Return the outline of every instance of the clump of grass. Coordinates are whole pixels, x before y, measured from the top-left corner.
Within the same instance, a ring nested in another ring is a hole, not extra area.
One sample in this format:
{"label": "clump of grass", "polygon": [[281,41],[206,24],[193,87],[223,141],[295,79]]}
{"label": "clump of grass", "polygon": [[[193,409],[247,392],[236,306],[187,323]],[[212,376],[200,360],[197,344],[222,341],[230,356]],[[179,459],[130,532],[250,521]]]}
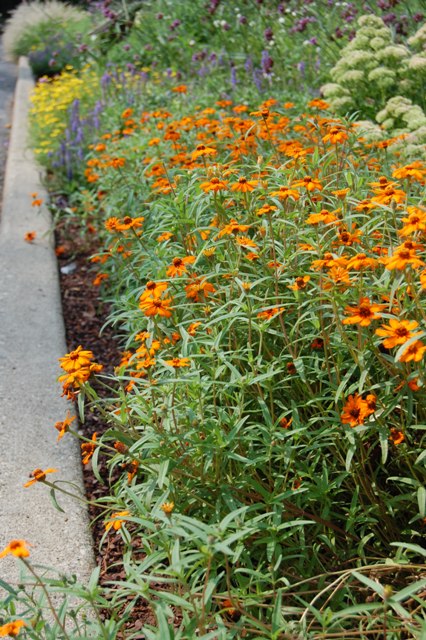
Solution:
{"label": "clump of grass", "polygon": [[28,56],[36,77],[46,74],[51,75],[58,72],[67,64],[73,63],[78,64],[81,57],[79,50],[79,45],[85,45],[91,22],[88,13],[77,8],[54,0],[43,2],[36,0],[32,2],[20,4],[13,12],[5,23],[3,37],[3,44],[6,57],[12,61],[17,61],[20,56]]}

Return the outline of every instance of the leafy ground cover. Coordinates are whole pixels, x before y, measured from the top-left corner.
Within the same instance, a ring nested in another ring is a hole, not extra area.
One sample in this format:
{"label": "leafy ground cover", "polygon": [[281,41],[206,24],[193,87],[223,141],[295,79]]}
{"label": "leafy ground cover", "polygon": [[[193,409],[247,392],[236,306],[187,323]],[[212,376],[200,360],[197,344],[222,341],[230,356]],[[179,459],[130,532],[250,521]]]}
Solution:
{"label": "leafy ground cover", "polygon": [[[104,67],[72,72],[38,84],[34,98],[34,144],[40,160],[48,167],[54,219],[96,242],[93,282],[111,308],[107,322],[122,346],[122,355],[105,370],[96,349],[80,343],[61,359],[63,393],[77,405],[81,422],[94,409],[104,426],[82,436],[68,417],[56,424],[60,437],[80,436],[83,460],[109,488],[96,502],[103,510],[103,546],[121,538],[114,579],[86,599],[95,609],[109,612],[89,625],[88,637],[167,638],[421,638],[424,631],[426,493],[424,487],[426,266],[424,243],[426,226],[424,162],[404,156],[405,133],[383,130],[379,140],[371,141],[353,113],[338,117],[317,90],[325,78],[318,72],[316,96],[292,83],[284,92],[282,83],[301,51],[282,38],[283,52],[290,52],[278,72],[276,63],[263,72],[261,86],[232,82],[223,86],[224,70],[220,65],[184,83],[185,71],[193,71],[185,37],[233,31],[195,14],[193,4],[180,3],[170,41],[161,36],[167,14],[129,12],[121,32],[117,13],[102,32],[101,46],[124,33],[129,42],[117,44]],[[263,56],[259,33],[270,44],[276,38],[264,31],[275,12],[294,25],[307,18],[295,36],[327,16],[323,3],[296,4],[294,14],[271,3],[263,3],[252,15],[253,53]],[[158,64],[141,56],[140,67],[111,65],[119,46],[120,57],[147,28]],[[413,12],[386,19],[398,40],[418,29],[421,18]],[[351,25],[362,7],[355,3],[339,8],[322,34],[335,34],[342,15]],[[236,31],[229,35],[229,57],[244,51],[240,14]],[[204,13],[224,19],[235,8],[212,2]],[[138,604],[149,605],[157,620],[134,620]],[[40,469],[33,480],[56,486]],[[65,607],[55,634],[66,633]],[[377,3],[376,12],[396,7],[396,3]],[[182,24],[189,26],[182,39],[174,36]],[[179,69],[161,69],[173,61]]]}

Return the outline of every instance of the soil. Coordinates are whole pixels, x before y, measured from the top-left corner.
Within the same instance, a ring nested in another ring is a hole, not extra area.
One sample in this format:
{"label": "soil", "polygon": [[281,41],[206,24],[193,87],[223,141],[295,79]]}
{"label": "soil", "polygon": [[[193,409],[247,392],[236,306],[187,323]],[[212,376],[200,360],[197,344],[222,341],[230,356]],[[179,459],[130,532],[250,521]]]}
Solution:
{"label": "soil", "polygon": [[[56,244],[58,256],[63,313],[68,351],[72,350],[80,345],[94,353],[96,361],[104,365],[104,372],[111,373],[121,358],[121,350],[111,325],[104,326],[108,316],[109,308],[99,300],[99,290],[92,282],[96,274],[88,259],[96,252],[96,243],[81,239],[78,228],[59,226],[56,231]],[[89,504],[89,513],[92,524],[92,532],[95,558],[100,570],[100,585],[108,586],[108,581],[125,580],[126,576],[122,563],[124,545],[119,534],[111,529],[102,545],[101,540],[105,533],[104,519],[100,517],[103,510]],[[110,483],[116,481],[117,477],[109,478],[109,472],[105,463],[101,459],[99,464],[102,483],[94,476],[90,462],[82,468],[87,500],[95,500],[110,495]],[[126,630],[133,633],[148,623],[155,624],[155,617],[150,606],[142,600],[138,600],[133,606],[130,620],[125,625]],[[87,412],[84,423],[80,425],[80,430],[86,438],[91,438],[94,432],[103,433],[107,427],[97,412]],[[124,629],[116,638],[124,640],[127,635]],[[132,637],[142,640],[147,636],[142,634]],[[103,611],[103,618],[109,617],[108,611]],[[134,544],[136,552],[138,547],[137,539]],[[102,395],[102,389],[97,389],[98,393]]]}

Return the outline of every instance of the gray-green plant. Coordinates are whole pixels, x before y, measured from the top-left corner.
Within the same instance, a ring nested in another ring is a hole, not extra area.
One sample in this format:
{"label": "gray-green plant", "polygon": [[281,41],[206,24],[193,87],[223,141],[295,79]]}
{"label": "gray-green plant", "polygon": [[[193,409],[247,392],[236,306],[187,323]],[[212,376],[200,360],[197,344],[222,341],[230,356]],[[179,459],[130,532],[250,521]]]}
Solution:
{"label": "gray-green plant", "polygon": [[332,81],[322,86],[322,92],[335,111],[341,114],[356,112],[362,117],[374,119],[378,111],[384,108],[389,99],[397,95],[403,95],[421,108],[424,109],[424,79],[426,72],[425,41],[425,29],[423,25],[415,35],[408,39],[406,44],[397,43],[393,32],[377,15],[362,15],[358,21],[358,29],[354,38],[342,50],[340,58],[329,74]]}

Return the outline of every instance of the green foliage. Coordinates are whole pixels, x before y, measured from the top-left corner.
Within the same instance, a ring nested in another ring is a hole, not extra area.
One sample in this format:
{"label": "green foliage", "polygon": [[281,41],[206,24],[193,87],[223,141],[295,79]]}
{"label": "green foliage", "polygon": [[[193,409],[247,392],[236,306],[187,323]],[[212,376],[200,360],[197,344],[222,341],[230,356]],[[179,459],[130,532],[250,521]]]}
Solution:
{"label": "green foliage", "polygon": [[59,72],[67,65],[72,65],[78,69],[84,60],[83,52],[89,41],[89,34],[91,27],[91,20],[88,14],[54,0],[48,2],[42,3],[37,1],[20,5],[6,22],[3,38],[4,47],[7,55],[16,60],[21,56],[28,56],[33,71],[35,76],[52,75]]}
{"label": "green foliage", "polygon": [[[359,27],[353,40],[342,50],[340,59],[330,72],[332,81],[322,86],[322,91],[336,112],[342,114],[357,112],[361,118],[368,117],[377,121],[385,135],[390,136],[408,135],[409,151],[405,150],[406,156],[414,158],[424,151],[426,125],[424,86],[426,75],[426,50],[424,25],[403,44],[395,42],[395,37],[391,29],[385,25],[382,19],[374,15],[366,15],[359,18],[358,23]],[[375,131],[368,131],[377,140],[378,126]],[[405,144],[400,146],[403,151]]]}
{"label": "green foliage", "polygon": [[[423,55],[424,27],[404,43],[377,15],[360,17],[357,37],[336,42],[340,14],[328,11],[328,3],[292,3],[281,15],[273,1],[247,7],[247,24],[231,3],[161,2],[110,5],[118,14],[97,29],[98,59],[120,63],[64,75],[37,88],[33,111],[36,151],[69,197],[68,206],[52,203],[55,216],[96,234],[99,250],[92,263],[99,266],[94,282],[111,306],[110,317],[125,350],[112,375],[103,375],[93,361],[66,370],[61,379],[66,397],[77,401],[80,418],[96,409],[106,429],[93,441],[81,438],[95,475],[109,484],[109,495],[98,501],[105,525],[104,545],[121,536],[124,547],[118,578],[100,587],[96,576],[78,596],[93,608],[81,637],[118,638],[141,603],[149,607],[157,622],[145,622],[142,632],[147,639],[330,638],[421,638],[424,631],[425,552],[422,546],[426,508],[424,434],[426,424],[424,362],[426,268],[423,248],[426,224],[423,202],[426,170],[422,161],[404,165],[382,137],[424,129],[418,78],[413,72]],[[311,100],[333,64],[336,91],[328,90],[333,107],[359,111],[378,120],[384,129],[369,123],[378,143],[371,146],[356,122],[333,117],[322,99]],[[31,596],[13,593],[7,613],[15,617],[14,600]],[[126,638],[140,638],[141,630],[126,629]],[[46,482],[55,498],[61,482]],[[255,76],[269,55],[274,64]],[[308,41],[309,25],[314,25],[316,42]],[[61,617],[74,609],[64,602]],[[39,628],[51,632],[45,617]],[[93,107],[97,128],[88,118]],[[59,586],[43,579],[47,590]],[[402,89],[412,100],[394,94]],[[106,623],[97,613],[108,610]]]}

